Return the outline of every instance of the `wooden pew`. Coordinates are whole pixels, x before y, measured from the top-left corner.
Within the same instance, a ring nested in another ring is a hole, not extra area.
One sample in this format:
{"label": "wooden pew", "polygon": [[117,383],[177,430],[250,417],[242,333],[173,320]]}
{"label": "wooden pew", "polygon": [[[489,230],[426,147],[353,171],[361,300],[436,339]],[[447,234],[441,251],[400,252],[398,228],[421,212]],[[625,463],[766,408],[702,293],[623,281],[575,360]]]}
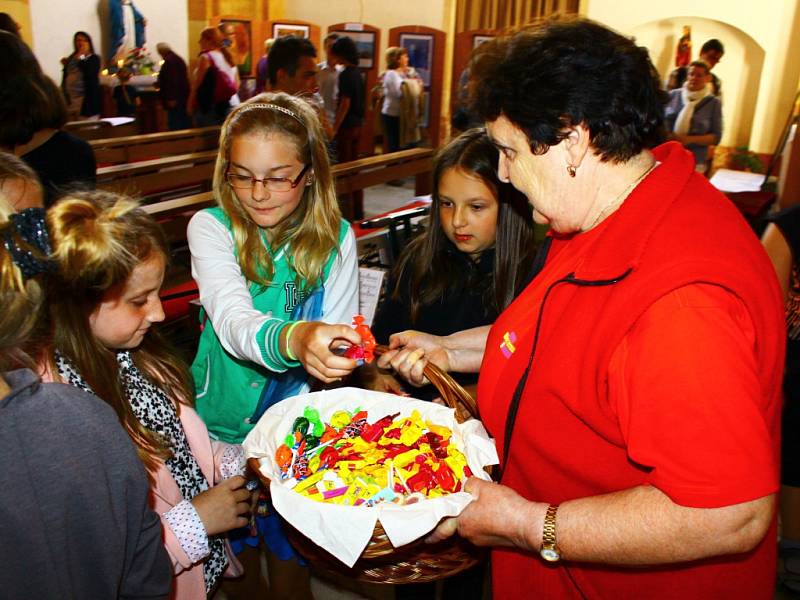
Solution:
{"label": "wooden pew", "polygon": [[219,140],[220,126],[215,126],[157,133],[95,139],[88,142],[93,149],[97,163],[103,165],[115,165],[151,159],[155,159],[184,154],[217,149]]}
{"label": "wooden pew", "polygon": [[205,151],[131,163],[97,168],[97,188],[109,191],[128,194],[140,198],[144,204],[210,189],[217,155],[217,150]]}
{"label": "wooden pew", "polygon": [[95,120],[71,121],[64,124],[64,130],[85,140],[137,135],[138,131],[138,125],[135,121],[123,125],[113,126],[110,122],[102,120]]}

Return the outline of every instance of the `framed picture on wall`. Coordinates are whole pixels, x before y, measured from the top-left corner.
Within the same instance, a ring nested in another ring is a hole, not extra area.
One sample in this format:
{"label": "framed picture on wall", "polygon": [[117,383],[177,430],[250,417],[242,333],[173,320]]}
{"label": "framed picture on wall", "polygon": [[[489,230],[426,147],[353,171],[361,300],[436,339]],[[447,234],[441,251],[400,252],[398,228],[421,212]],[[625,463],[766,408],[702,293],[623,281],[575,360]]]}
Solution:
{"label": "framed picture on wall", "polygon": [[349,37],[355,42],[359,58],[358,68],[371,69],[375,64],[375,33],[368,31],[336,31],[330,33],[336,33],[340,35]]}
{"label": "framed picture on wall", "polygon": [[305,25],[274,23],[273,26],[272,37],[278,39],[276,38],[287,36],[293,36],[303,38],[309,38],[310,34],[310,26]]}
{"label": "framed picture on wall", "polygon": [[413,67],[423,82],[426,89],[430,88],[432,67],[433,63],[434,39],[432,35],[422,34],[400,33],[399,45],[407,50],[409,59],[409,65]]}
{"label": "framed picture on wall", "polygon": [[252,24],[250,20],[235,18],[222,18],[218,26],[220,30],[225,38],[224,43],[230,52],[241,76],[249,76],[253,70],[252,47]]}
{"label": "framed picture on wall", "polygon": [[493,40],[495,36],[475,35],[473,38],[473,50],[485,42]]}

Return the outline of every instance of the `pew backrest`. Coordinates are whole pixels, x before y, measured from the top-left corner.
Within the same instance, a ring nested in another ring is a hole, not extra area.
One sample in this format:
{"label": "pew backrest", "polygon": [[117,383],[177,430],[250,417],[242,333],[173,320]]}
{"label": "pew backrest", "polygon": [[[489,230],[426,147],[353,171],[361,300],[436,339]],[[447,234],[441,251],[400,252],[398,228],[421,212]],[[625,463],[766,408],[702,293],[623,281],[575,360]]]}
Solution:
{"label": "pew backrest", "polygon": [[101,165],[114,165],[218,149],[220,126],[207,127],[156,133],[117,137],[104,138],[91,140],[89,144],[93,149],[97,163]]}
{"label": "pew backrest", "polygon": [[138,132],[138,125],[135,121],[121,125],[114,126],[109,122],[101,119],[97,120],[69,121],[64,125],[63,129],[85,140],[90,140],[102,138],[107,138],[136,135]]}
{"label": "pew backrest", "polygon": [[217,154],[216,150],[212,150],[156,159],[98,168],[97,173],[97,187],[104,190],[132,195],[140,198],[144,204],[204,191],[210,190]]}

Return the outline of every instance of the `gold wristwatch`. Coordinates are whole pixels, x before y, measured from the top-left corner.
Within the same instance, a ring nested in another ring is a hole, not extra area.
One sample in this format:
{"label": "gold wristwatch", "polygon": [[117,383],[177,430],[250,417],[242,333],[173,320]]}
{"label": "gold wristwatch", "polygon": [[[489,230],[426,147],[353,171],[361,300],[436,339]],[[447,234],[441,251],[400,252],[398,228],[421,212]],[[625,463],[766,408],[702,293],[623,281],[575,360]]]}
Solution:
{"label": "gold wristwatch", "polygon": [[555,562],[559,561],[561,557],[556,538],[556,513],[558,509],[558,505],[549,505],[544,518],[542,538],[542,543],[540,549],[540,556],[546,561],[551,562]]}

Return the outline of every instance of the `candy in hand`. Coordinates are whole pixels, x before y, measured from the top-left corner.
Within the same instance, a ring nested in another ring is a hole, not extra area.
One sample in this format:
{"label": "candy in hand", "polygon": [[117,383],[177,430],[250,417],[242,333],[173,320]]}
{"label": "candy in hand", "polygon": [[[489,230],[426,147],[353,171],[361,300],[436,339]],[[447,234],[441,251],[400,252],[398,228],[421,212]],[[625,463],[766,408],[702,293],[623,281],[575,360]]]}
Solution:
{"label": "candy in hand", "polygon": [[353,317],[353,328],[360,336],[363,342],[359,345],[352,345],[345,350],[343,355],[348,358],[369,363],[374,360],[374,350],[376,346],[376,341],[368,325],[365,324],[363,315],[358,314]]}

